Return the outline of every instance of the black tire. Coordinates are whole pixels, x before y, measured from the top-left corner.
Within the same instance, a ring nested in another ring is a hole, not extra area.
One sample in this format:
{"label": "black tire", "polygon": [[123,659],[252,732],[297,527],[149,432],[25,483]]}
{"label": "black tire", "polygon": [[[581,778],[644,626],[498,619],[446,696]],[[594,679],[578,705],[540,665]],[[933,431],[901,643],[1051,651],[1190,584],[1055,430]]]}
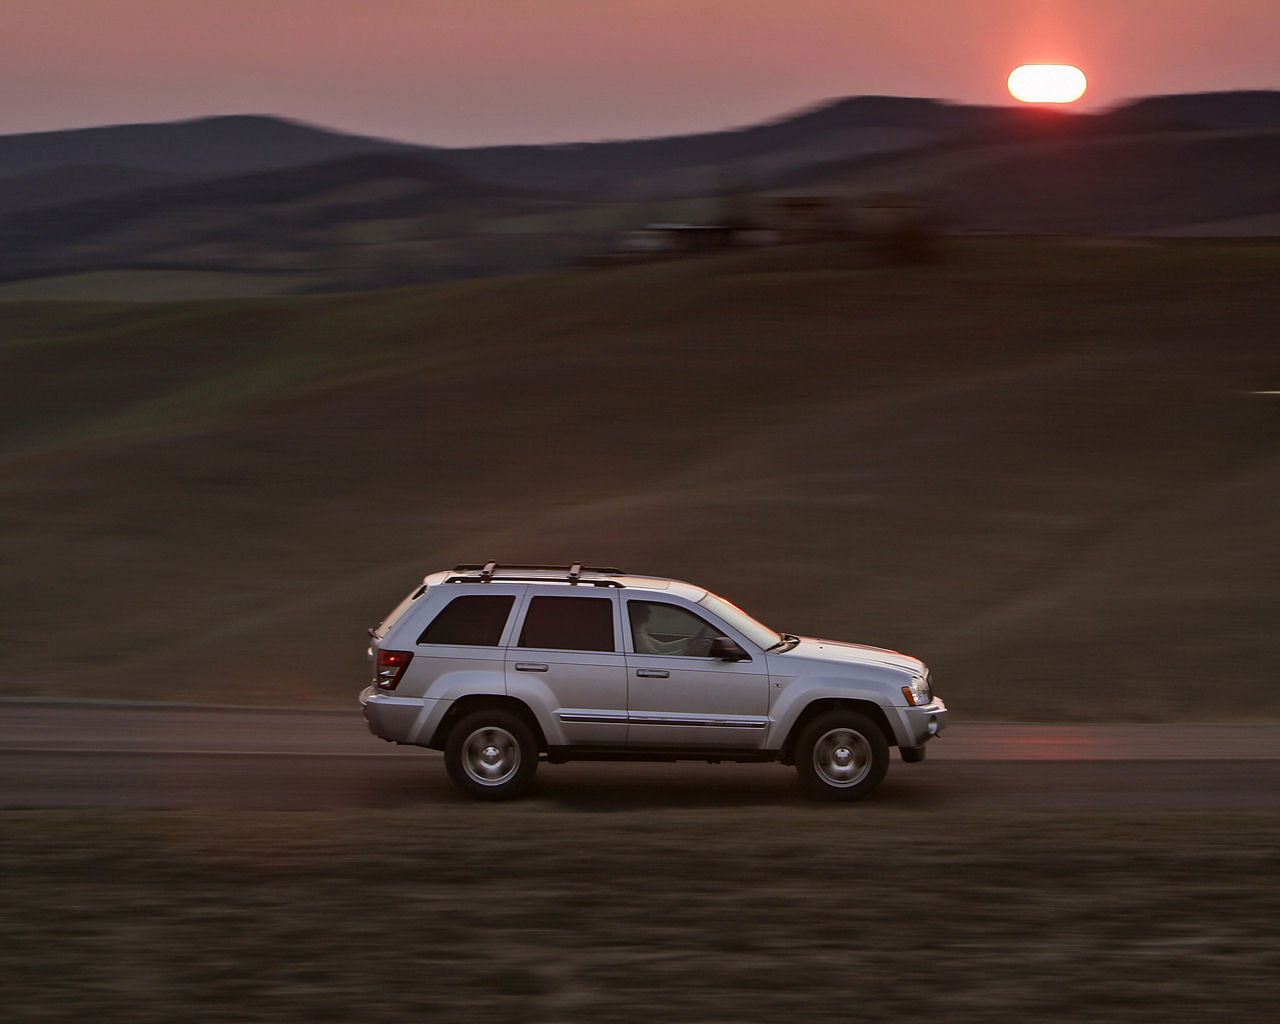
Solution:
{"label": "black tire", "polygon": [[802,730],[795,749],[795,764],[802,784],[811,795],[825,800],[850,801],[864,798],[876,788],[885,776],[889,760],[889,746],[881,728],[865,715],[855,711],[835,710],[819,715]]}
{"label": "black tire", "polygon": [[522,718],[508,711],[493,709],[476,711],[465,715],[455,723],[449,734],[444,753],[446,769],[454,785],[466,796],[487,800],[504,800],[520,796],[530,789],[538,763],[538,745],[532,730]]}

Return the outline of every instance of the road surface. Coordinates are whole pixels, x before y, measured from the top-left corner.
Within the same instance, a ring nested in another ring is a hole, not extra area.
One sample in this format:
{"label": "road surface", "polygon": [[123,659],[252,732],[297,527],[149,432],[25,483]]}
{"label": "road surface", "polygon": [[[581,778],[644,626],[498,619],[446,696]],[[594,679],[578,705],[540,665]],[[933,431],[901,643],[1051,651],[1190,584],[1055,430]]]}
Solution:
{"label": "road surface", "polygon": [[[0,700],[0,808],[223,808],[253,810],[330,810],[438,805],[460,800],[446,779],[439,753],[383,743],[366,732],[358,712],[32,702]],[[1280,725],[1103,725],[981,724],[961,722],[930,745],[925,763],[908,765],[895,758],[874,800],[877,804],[936,810],[1171,810],[1280,809]],[[794,770],[775,764],[679,764],[581,763],[540,768],[535,799],[569,807],[719,806],[793,803],[799,799]]]}

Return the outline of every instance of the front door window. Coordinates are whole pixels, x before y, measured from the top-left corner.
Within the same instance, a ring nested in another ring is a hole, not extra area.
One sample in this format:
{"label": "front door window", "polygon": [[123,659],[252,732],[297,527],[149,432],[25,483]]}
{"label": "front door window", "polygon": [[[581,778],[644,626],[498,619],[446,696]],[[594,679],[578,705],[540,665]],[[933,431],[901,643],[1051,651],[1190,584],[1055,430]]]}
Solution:
{"label": "front door window", "polygon": [[700,617],[681,607],[666,603],[631,600],[627,602],[634,651],[639,654],[697,657],[709,657],[711,642],[724,633]]}
{"label": "front door window", "polygon": [[633,653],[627,654],[629,731],[628,744],[634,747],[724,750],[755,750],[761,748],[767,735],[769,680],[766,659],[759,657],[735,661],[711,657],[711,641],[726,634],[723,629],[684,606],[666,602],[628,599],[626,603]]}

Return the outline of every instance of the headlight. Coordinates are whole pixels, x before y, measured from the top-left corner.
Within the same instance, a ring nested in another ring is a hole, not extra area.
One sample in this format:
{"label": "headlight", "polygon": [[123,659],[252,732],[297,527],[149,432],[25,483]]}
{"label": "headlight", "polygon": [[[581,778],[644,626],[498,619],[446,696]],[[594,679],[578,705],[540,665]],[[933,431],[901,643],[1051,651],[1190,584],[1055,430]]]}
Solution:
{"label": "headlight", "polygon": [[914,675],[909,686],[902,687],[903,694],[909,706],[923,706],[929,704],[932,699],[930,683],[927,677]]}

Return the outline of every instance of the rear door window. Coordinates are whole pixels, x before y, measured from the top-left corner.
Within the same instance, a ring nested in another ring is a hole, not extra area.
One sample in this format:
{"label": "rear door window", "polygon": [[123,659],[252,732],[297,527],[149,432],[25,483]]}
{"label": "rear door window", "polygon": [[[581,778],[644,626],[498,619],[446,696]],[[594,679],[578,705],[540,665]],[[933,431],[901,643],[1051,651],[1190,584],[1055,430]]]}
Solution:
{"label": "rear door window", "polygon": [[504,628],[515,600],[514,595],[464,595],[455,598],[439,613],[418,638],[417,644],[497,647],[500,643]]}
{"label": "rear door window", "polygon": [[539,596],[530,601],[519,641],[519,647],[554,650],[612,652],[616,650],[614,631],[614,602],[608,597],[561,597]]}

